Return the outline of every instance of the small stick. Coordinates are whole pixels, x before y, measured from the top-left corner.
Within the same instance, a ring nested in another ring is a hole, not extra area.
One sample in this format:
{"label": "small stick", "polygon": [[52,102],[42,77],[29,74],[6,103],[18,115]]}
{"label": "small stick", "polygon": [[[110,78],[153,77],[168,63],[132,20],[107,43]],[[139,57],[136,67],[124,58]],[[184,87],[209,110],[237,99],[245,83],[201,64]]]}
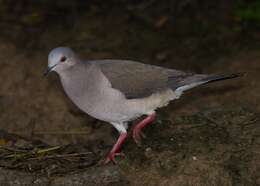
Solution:
{"label": "small stick", "polygon": [[71,154],[57,155],[52,155],[48,156],[40,157],[29,158],[29,160],[31,160],[42,159],[40,158],[44,159],[59,158],[73,157],[78,156],[91,154],[94,152],[87,152],[83,153],[75,153]]}

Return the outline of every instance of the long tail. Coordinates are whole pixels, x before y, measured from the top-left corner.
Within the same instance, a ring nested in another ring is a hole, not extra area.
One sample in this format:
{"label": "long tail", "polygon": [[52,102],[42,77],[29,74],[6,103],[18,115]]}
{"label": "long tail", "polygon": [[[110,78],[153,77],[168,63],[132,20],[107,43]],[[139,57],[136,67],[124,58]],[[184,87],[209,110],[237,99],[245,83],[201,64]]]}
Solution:
{"label": "long tail", "polygon": [[183,80],[179,82],[179,86],[175,88],[175,93],[179,96],[185,91],[190,89],[201,85],[206,84],[213,82],[220,81],[224,80],[231,79],[243,76],[245,74],[241,73],[237,73],[235,74],[231,74],[213,75],[199,75],[201,74],[196,75],[196,74],[183,79]]}
{"label": "long tail", "polygon": [[204,81],[206,82],[202,84],[205,84],[213,82],[220,81],[224,80],[231,79],[243,76],[245,74],[241,73],[237,73],[235,74],[231,74],[215,75],[211,75],[206,78],[205,79]]}

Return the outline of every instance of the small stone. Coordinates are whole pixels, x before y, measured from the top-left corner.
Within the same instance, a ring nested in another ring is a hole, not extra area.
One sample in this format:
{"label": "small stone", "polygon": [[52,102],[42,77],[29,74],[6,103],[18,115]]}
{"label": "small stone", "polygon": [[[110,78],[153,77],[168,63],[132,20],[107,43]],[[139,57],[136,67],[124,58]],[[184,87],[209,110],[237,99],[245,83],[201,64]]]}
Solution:
{"label": "small stone", "polygon": [[197,157],[196,156],[192,156],[192,160],[196,161],[197,159]]}
{"label": "small stone", "polygon": [[147,158],[151,158],[152,156],[152,149],[153,148],[149,147],[145,149],[145,155]]}

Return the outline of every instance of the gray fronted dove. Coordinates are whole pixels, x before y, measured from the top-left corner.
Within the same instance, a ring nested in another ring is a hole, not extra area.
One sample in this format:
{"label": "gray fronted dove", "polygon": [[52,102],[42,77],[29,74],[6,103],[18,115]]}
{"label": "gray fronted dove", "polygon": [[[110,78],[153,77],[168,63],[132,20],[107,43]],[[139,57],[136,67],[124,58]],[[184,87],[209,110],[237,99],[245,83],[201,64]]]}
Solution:
{"label": "gray fronted dove", "polygon": [[211,82],[234,78],[239,76],[238,74],[218,75],[194,74],[147,64],[143,64],[138,62],[127,60],[102,60],[82,61],[70,48],[64,47],[59,47],[52,50],[48,57],[48,67],[45,74],[51,71],[55,71],[59,74],[63,88],[70,99],[83,111],[93,117],[111,124],[117,129],[120,134],[119,138],[106,158],[105,162],[113,161],[121,145],[127,137],[128,122],[138,118],[143,115],[148,116],[133,128],[133,137],[137,144],[140,140],[140,133],[143,128],[154,120],[156,113],[156,109],[167,105],[171,100],[178,99],[185,91],[197,86]]}

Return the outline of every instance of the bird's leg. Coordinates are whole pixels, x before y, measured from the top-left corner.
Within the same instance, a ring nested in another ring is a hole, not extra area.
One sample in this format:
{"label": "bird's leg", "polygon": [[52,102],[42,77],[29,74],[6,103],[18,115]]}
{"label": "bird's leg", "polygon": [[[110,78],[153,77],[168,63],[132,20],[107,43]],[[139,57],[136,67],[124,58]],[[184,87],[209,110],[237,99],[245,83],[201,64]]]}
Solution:
{"label": "bird's leg", "polygon": [[135,125],[133,129],[133,135],[132,133],[133,138],[137,144],[140,144],[141,140],[141,129],[145,127],[145,126],[149,124],[155,119],[156,114],[154,111],[153,113],[149,115],[144,119],[140,122]]}
{"label": "bird's leg", "polygon": [[127,136],[127,133],[125,132],[120,132],[120,135],[117,141],[114,145],[113,147],[107,156],[104,162],[104,164],[106,164],[110,162],[111,160],[114,163],[116,163],[115,158],[116,155],[120,155],[120,153],[117,153],[120,147],[125,140]]}

